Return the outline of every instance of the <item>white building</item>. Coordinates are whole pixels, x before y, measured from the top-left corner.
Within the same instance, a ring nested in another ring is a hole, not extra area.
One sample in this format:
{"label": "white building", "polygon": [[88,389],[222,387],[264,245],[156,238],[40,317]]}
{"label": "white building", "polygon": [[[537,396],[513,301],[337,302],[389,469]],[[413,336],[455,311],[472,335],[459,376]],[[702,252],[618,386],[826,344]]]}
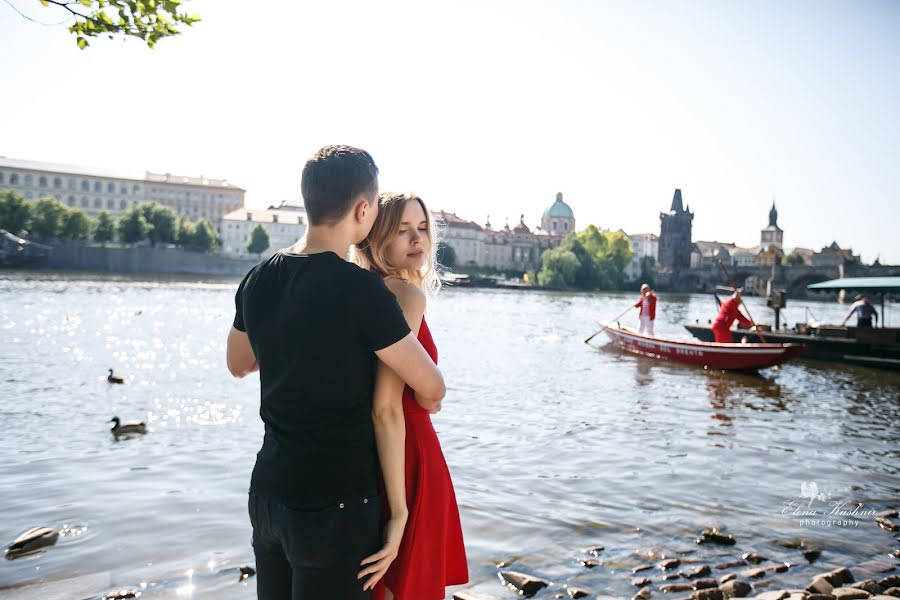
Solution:
{"label": "white building", "polygon": [[116,214],[127,210],[136,204],[154,202],[167,206],[193,220],[206,219],[215,225],[226,214],[244,205],[244,190],[225,180],[154,173],[121,171],[110,169],[67,165],[0,157],[0,189],[12,189],[21,194],[27,201],[51,196],[70,207],[80,209],[93,216],[103,210]]}
{"label": "white building", "polygon": [[306,212],[304,207],[283,203],[277,207],[271,206],[267,209],[261,210],[242,208],[226,214],[221,220],[219,231],[222,242],[222,253],[234,257],[253,256],[246,250],[253,230],[258,224],[263,225],[269,236],[269,248],[261,255],[264,259],[279,250],[293,245],[305,234],[307,225]]}
{"label": "white building", "polygon": [[633,255],[631,262],[626,266],[624,271],[625,279],[629,281],[633,281],[641,277],[642,273],[642,260],[646,257],[652,258],[654,263],[653,270],[655,274],[655,266],[658,260],[659,240],[659,236],[651,233],[642,233],[638,234],[628,235],[629,242]]}

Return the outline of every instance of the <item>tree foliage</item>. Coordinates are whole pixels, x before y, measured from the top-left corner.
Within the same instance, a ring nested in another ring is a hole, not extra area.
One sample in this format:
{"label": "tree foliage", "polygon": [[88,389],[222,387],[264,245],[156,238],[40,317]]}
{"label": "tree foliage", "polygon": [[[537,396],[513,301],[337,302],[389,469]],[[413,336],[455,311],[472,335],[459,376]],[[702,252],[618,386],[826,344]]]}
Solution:
{"label": "tree foliage", "polygon": [[111,214],[105,210],[100,212],[94,225],[93,239],[97,242],[104,244],[114,239],[116,231],[116,224]]}
{"label": "tree foliage", "polygon": [[268,233],[263,224],[257,223],[253,230],[252,230],[249,242],[246,248],[249,253],[260,255],[268,249],[270,245],[270,238]]}
{"label": "tree foliage", "polygon": [[154,247],[159,243],[167,244],[171,243],[175,243],[178,236],[178,216],[172,209],[154,202],[139,205],[144,218],[151,227],[148,233],[148,238]]}
{"label": "tree foliage", "polygon": [[456,265],[457,259],[455,250],[452,246],[448,245],[445,241],[441,240],[438,244],[436,255],[437,262],[440,266],[449,269],[453,269]]}
{"label": "tree foliage", "polygon": [[797,266],[805,264],[805,260],[803,256],[795,251],[793,251],[782,258],[782,266]]}
{"label": "tree foliage", "polygon": [[84,211],[69,209],[65,212],[61,236],[66,239],[77,241],[86,239],[89,235],[91,230],[91,222],[87,215]]}
{"label": "tree foliage", "polygon": [[608,289],[615,290],[624,288],[624,270],[631,260],[633,254],[627,237],[621,232],[601,232],[595,225],[590,225],[583,232],[569,234],[556,249],[545,251],[542,257],[542,266],[537,276],[539,285],[555,287],[571,287],[581,289]]}
{"label": "tree foliage", "polygon": [[123,243],[134,244],[142,241],[147,240],[152,227],[147,221],[145,217],[141,206],[135,206],[126,212],[119,218],[117,228],[119,237]]}
{"label": "tree foliage", "polygon": [[17,235],[23,230],[28,228],[31,215],[30,208],[22,195],[12,190],[0,190],[0,228]]}
{"label": "tree foliage", "polygon": [[203,252],[209,252],[215,250],[219,244],[219,238],[214,228],[204,219],[196,223],[195,230],[189,245],[190,249]]}
{"label": "tree foliage", "polygon": [[54,7],[68,12],[75,22],[68,28],[70,32],[76,36],[76,43],[80,49],[85,49],[89,44],[88,38],[103,36],[113,37],[119,35],[142,39],[151,49],[162,38],[179,35],[185,26],[189,27],[200,20],[198,16],[184,12],[181,7],[181,0],[40,0],[44,7]]}
{"label": "tree foliage", "polygon": [[31,208],[31,233],[42,240],[50,240],[58,238],[62,236],[66,215],[69,210],[64,204],[53,198],[42,198],[34,202]]}

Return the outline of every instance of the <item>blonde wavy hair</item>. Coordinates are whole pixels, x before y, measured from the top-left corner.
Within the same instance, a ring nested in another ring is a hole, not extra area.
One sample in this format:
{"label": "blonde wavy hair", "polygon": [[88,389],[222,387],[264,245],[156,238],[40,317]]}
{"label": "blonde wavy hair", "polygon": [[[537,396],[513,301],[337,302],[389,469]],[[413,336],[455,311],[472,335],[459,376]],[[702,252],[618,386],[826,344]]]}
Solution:
{"label": "blonde wavy hair", "polygon": [[[436,258],[438,243],[434,218],[421,198],[413,194],[405,193],[382,193],[379,197],[379,211],[368,237],[354,248],[352,260],[363,268],[377,272],[383,277],[394,276],[419,286],[429,297],[435,295],[441,287],[441,282],[436,269]],[[403,211],[409,201],[417,201],[421,206],[425,215],[427,227],[426,233],[430,246],[424,265],[415,273],[404,272],[390,264],[386,257],[387,247],[398,237]]]}

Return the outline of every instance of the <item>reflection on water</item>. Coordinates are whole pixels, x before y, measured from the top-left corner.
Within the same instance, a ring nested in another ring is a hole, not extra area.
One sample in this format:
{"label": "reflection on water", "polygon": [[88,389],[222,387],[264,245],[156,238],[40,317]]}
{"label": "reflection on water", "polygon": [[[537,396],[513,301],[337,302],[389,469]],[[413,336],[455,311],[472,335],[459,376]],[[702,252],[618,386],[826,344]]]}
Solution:
{"label": "reflection on water", "polygon": [[[754,375],[716,372],[624,353],[607,346],[604,333],[585,346],[596,320],[621,313],[632,295],[583,295],[452,289],[442,293],[429,315],[449,389],[442,412],[434,419],[457,489],[474,583],[496,587],[495,563],[505,559],[550,577],[586,577],[574,559],[582,547],[601,543],[607,570],[593,569],[587,582],[621,596],[631,592],[608,573],[612,566],[633,564],[635,549],[685,547],[703,526],[722,526],[744,541],[812,537],[830,552],[830,562],[888,551],[893,539],[867,522],[855,528],[804,527],[781,511],[784,501],[799,498],[801,482],[814,481],[833,496],[885,507],[899,497],[900,379],[896,374],[798,361]],[[54,582],[82,599],[124,586],[143,590],[146,598],[253,598],[254,578],[239,583],[237,567],[253,563],[245,508],[248,476],[263,433],[258,412],[258,377],[233,381],[224,369],[224,339],[231,321],[236,281],[140,280],[129,278],[0,272],[0,514],[0,538],[7,542],[34,525],[68,529],[57,545],[40,555],[0,564],[0,593],[13,598],[29,584]],[[685,336],[681,323],[708,319],[714,306],[707,296],[661,296],[656,327],[660,335]],[[148,435],[117,442],[108,431],[111,416],[148,422]],[[843,307],[819,304],[814,309],[822,319],[843,319]],[[109,367],[126,378],[125,386],[109,386],[105,378]]]}

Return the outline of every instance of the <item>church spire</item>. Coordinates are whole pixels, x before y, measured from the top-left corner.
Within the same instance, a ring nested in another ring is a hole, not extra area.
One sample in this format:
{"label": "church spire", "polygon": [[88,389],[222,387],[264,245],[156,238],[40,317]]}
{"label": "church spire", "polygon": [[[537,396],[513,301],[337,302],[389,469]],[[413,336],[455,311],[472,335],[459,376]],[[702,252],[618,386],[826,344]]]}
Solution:
{"label": "church spire", "polygon": [[680,213],[684,212],[681,190],[677,188],[674,193],[671,209],[671,212]]}
{"label": "church spire", "polygon": [[769,226],[777,227],[777,221],[778,213],[775,205],[774,196],[772,206],[769,212]]}

